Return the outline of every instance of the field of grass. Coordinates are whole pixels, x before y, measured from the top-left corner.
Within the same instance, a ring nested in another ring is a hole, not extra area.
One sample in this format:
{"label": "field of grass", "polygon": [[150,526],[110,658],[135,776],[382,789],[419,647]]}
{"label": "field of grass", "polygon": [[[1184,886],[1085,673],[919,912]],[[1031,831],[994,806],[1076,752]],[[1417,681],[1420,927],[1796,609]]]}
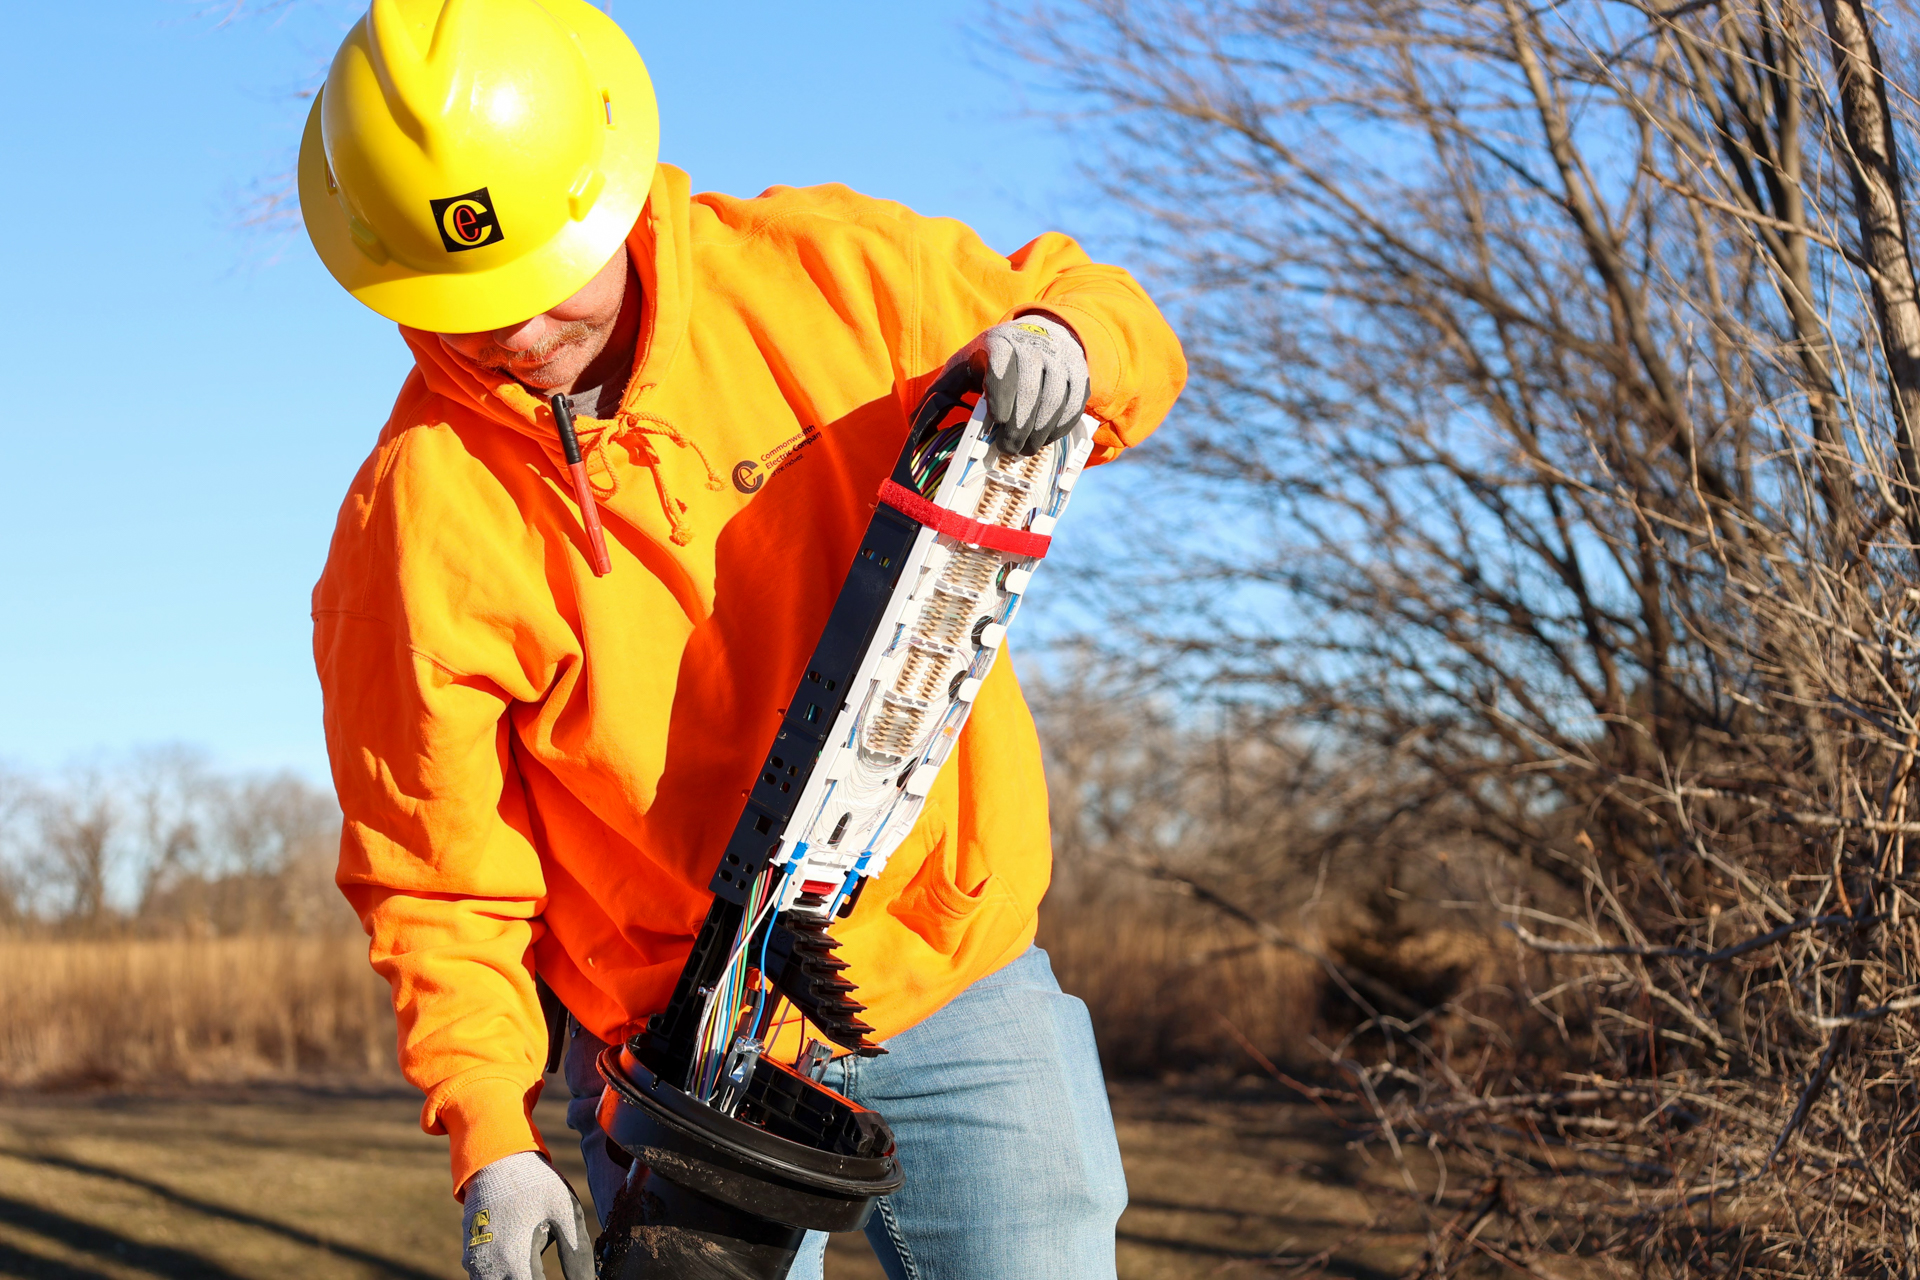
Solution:
{"label": "field of grass", "polygon": [[[393,1081],[393,1027],[386,986],[368,967],[364,937],[348,935],[97,940],[0,940],[0,1086],[62,1088],[188,1081],[291,1079],[317,1072]],[[1311,961],[1176,910],[1179,904],[1150,900],[1047,913],[1041,935],[1062,985],[1088,1002],[1110,1074],[1145,1075],[1203,1064],[1250,1069],[1241,1037],[1278,1061],[1298,1060],[1300,1029],[1313,1024],[1321,978]]]}
{"label": "field of grass", "polygon": [[[31,1280],[280,1277],[458,1277],[458,1210],[447,1193],[445,1142],[418,1131],[418,1095],[398,1080],[386,987],[368,968],[361,936],[0,941],[0,1276]],[[1257,1273],[1322,1254],[1330,1275],[1372,1276],[1400,1271],[1421,1241],[1387,1231],[1367,1163],[1325,1117],[1258,1090],[1154,1086],[1137,1078],[1173,1066],[1214,1063],[1209,1079],[1231,1081],[1230,1062],[1250,1067],[1240,1036],[1284,1061],[1315,1013],[1318,981],[1295,957],[1139,903],[1132,909],[1055,913],[1042,932],[1064,986],[1087,999],[1117,1083],[1113,1097],[1135,1202],[1121,1225],[1122,1275],[1137,1280]],[[836,1280],[875,1280],[882,1274],[861,1236],[836,1239],[828,1272]],[[585,1185],[558,1101],[544,1101],[538,1117],[577,1188]]]}
{"label": "field of grass", "polygon": [[369,968],[364,937],[322,935],[72,941],[0,940],[0,1086],[68,1087],[163,1081],[233,1081],[292,1077],[317,1071],[396,1079],[393,1023],[386,986]]}
{"label": "field of grass", "polygon": [[[404,1087],[309,1083],[179,1087],[162,1091],[0,1095],[0,1277],[36,1280],[459,1280],[459,1209],[447,1194],[445,1144],[418,1131],[416,1097]],[[1425,1237],[1396,1227],[1401,1211],[1385,1166],[1376,1166],[1323,1114],[1256,1091],[1171,1089],[1132,1083],[1113,1092],[1133,1201],[1120,1226],[1120,1275],[1126,1280],[1270,1275],[1307,1264],[1316,1274],[1370,1279],[1400,1274],[1419,1256]],[[829,1255],[828,1280],[879,1280],[882,1275],[862,1236],[837,1237]],[[582,1188],[584,1177],[558,1102],[547,1100],[536,1113],[563,1171]]]}

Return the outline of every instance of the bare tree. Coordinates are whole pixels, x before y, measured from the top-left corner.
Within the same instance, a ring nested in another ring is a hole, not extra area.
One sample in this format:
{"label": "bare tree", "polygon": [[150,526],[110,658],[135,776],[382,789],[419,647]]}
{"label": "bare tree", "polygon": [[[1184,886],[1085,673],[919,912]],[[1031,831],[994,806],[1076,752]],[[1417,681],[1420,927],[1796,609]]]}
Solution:
{"label": "bare tree", "polygon": [[0,924],[86,934],[111,932],[244,934],[270,931],[323,932],[352,928],[353,918],[331,883],[340,818],[332,795],[291,774],[235,775],[213,770],[202,753],[177,746],[138,751],[121,760],[103,759],[50,779],[0,772]]}
{"label": "bare tree", "polygon": [[207,841],[205,802],[218,784],[209,776],[203,755],[177,745],[137,752],[127,768],[123,788],[135,817],[135,831],[139,846],[133,857],[141,872],[141,903],[146,904],[170,881],[191,872]]}
{"label": "bare tree", "polygon": [[62,918],[83,929],[98,929],[108,920],[110,879],[115,869],[118,835],[123,822],[123,806],[97,768],[78,770],[60,791],[42,791],[38,798],[39,841],[31,861],[43,882],[50,887]]}
{"label": "bare tree", "polygon": [[[1331,1053],[1395,1152],[1416,1136],[1487,1174],[1439,1201],[1429,1271],[1495,1250],[1513,1266],[1544,1251],[1595,1251],[1657,1271],[1911,1274],[1920,1100],[1906,1065],[1920,1042],[1920,939],[1904,851],[1920,718],[1912,584],[1920,535],[1910,425],[1920,408],[1920,329],[1900,144],[1911,92],[1887,81],[1875,14],[1847,0],[1816,10],[1731,0],[1665,8],[1592,0],[1541,10],[1506,0],[1085,0],[1007,19],[1100,151],[1089,178],[1138,219],[1189,342],[1196,386],[1136,495],[1127,541],[1104,549],[1112,664],[1133,655],[1165,681],[1233,705],[1243,734],[1346,752],[1390,780],[1395,803],[1333,806],[1359,832],[1387,811],[1433,849],[1469,844],[1503,850],[1511,874],[1482,899],[1481,919],[1514,926],[1505,982],[1416,1017],[1368,1001]],[[1249,875],[1232,895],[1242,909],[1282,919],[1285,885]],[[1219,866],[1260,866],[1245,847],[1223,849]]]}
{"label": "bare tree", "polygon": [[165,813],[167,819],[151,828],[140,862],[150,870],[137,914],[143,928],[156,931],[184,927],[222,934],[254,933],[276,929],[310,932],[351,925],[352,918],[331,882],[340,818],[333,796],[288,773],[238,777],[213,774],[191,756],[148,756],[141,778],[147,783],[148,812]]}
{"label": "bare tree", "polygon": [[31,838],[29,834],[36,790],[31,780],[23,774],[0,766],[0,929],[17,928],[31,908],[28,897],[27,852]]}

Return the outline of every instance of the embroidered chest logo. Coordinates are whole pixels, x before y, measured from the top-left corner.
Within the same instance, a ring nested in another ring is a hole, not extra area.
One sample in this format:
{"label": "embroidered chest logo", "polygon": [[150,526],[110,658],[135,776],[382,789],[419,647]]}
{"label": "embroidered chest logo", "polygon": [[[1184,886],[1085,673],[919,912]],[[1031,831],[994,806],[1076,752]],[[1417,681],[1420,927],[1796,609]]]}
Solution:
{"label": "embroidered chest logo", "polygon": [[481,187],[465,194],[429,201],[445,248],[450,252],[464,251],[500,242],[504,237],[487,188]]}
{"label": "embroidered chest logo", "polygon": [[731,474],[734,487],[742,494],[751,494],[760,489],[768,477],[779,472],[798,460],[803,450],[821,438],[820,428],[810,425],[802,425],[800,431],[784,440],[756,458],[744,459],[734,465]]}

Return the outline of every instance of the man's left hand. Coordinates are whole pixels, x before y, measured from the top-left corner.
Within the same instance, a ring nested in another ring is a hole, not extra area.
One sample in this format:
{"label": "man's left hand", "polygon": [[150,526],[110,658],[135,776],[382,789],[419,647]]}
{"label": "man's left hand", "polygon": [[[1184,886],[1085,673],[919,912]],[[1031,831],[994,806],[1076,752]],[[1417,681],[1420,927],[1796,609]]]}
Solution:
{"label": "man's left hand", "polygon": [[1026,314],[986,330],[960,354],[983,378],[990,423],[997,428],[996,444],[1004,453],[1031,455],[1065,435],[1078,420],[1088,400],[1088,366],[1083,349],[1068,326],[1042,314]]}
{"label": "man's left hand", "polygon": [[564,1280],[593,1280],[592,1241],[582,1206],[568,1183],[539,1152],[525,1151],[506,1156],[483,1167],[468,1180],[464,1189],[463,1264],[470,1280],[545,1280],[542,1255],[548,1244],[558,1242]]}

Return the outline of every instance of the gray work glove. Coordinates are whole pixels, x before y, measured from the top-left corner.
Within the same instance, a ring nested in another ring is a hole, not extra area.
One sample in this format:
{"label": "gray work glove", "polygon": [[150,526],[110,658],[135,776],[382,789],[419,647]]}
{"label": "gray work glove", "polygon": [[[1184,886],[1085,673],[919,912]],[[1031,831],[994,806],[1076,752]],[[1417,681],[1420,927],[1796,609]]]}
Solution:
{"label": "gray work glove", "polygon": [[1089,375],[1085,353],[1070,328],[1044,315],[1027,314],[988,329],[960,353],[983,377],[989,422],[998,429],[996,444],[1005,453],[1032,455],[1065,435],[1078,420],[1089,398]]}
{"label": "gray work glove", "polygon": [[544,1280],[541,1255],[550,1242],[558,1241],[564,1280],[594,1280],[590,1233],[582,1206],[566,1180],[537,1152],[520,1152],[489,1163],[468,1180],[465,1197],[463,1265],[471,1280]]}

